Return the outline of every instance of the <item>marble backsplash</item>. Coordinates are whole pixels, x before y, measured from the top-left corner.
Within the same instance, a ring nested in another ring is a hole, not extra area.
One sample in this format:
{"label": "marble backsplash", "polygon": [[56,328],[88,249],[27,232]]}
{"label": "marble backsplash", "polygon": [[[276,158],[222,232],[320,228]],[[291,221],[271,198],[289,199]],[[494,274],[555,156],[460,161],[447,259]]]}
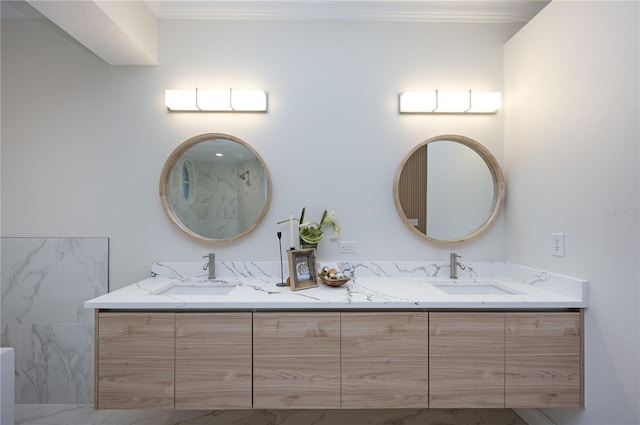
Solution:
{"label": "marble backsplash", "polygon": [[[465,268],[458,271],[458,279],[466,280],[502,279],[525,284],[562,290],[563,286],[580,281],[584,283],[584,279],[566,276],[520,265],[503,262],[483,262],[463,261]],[[345,261],[333,262],[321,261],[316,265],[319,269],[324,266],[334,267],[342,271],[352,278],[363,277],[419,277],[443,279],[448,279],[450,271],[448,262],[385,261]],[[281,265],[279,262],[254,262],[232,261],[216,262],[216,277],[221,279],[228,278],[240,279],[247,278],[262,279],[285,278],[289,275],[288,263],[286,257]],[[194,262],[175,262],[167,261],[152,263],[151,268],[151,276],[160,276],[179,279],[206,278],[208,273],[204,268],[206,260]]]}
{"label": "marble backsplash", "polygon": [[16,366],[16,403],[92,403],[93,397],[93,312],[84,309],[84,301],[108,293],[108,238],[1,238],[1,324],[1,346],[14,347]]}
{"label": "marble backsplash", "polygon": [[[352,277],[396,277],[403,276],[445,278],[449,278],[449,262],[366,261],[334,262],[320,261],[317,265],[318,269],[324,266],[335,267]],[[222,278],[247,278],[278,277],[282,274],[285,278],[289,275],[288,263],[285,256],[282,266],[279,262],[259,262],[225,261],[216,263],[216,276]],[[179,279],[196,278],[206,278],[208,272],[203,267],[206,260],[194,262],[176,262],[166,261],[151,264],[151,276],[160,276]],[[516,270],[519,266],[508,267],[508,263],[500,262],[464,262],[465,269],[457,271],[460,279],[492,278],[503,277],[506,271]],[[530,279],[540,273],[530,268],[527,272],[519,272],[526,278]]]}

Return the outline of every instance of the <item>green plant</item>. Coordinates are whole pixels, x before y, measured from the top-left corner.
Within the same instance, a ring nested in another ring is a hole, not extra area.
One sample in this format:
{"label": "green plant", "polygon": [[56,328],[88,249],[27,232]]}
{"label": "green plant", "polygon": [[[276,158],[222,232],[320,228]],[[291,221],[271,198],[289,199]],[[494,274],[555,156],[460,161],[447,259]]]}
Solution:
{"label": "green plant", "polygon": [[[299,219],[293,218],[293,220],[298,221],[299,236],[301,243],[312,244],[316,244],[323,238],[323,232],[322,228],[326,225],[331,225],[333,229],[330,239],[334,239],[337,238],[340,232],[340,228],[336,221],[336,215],[334,211],[327,212],[327,210],[324,211],[319,222],[304,221],[305,217],[306,207],[303,208]],[[289,221],[288,219],[277,223],[280,224]]]}

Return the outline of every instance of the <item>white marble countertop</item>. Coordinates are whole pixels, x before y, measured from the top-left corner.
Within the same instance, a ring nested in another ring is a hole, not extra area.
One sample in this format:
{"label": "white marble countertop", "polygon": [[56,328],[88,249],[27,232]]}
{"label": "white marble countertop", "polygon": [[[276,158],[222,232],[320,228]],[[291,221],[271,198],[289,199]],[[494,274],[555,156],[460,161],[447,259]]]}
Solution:
{"label": "white marble countertop", "polygon": [[[300,309],[324,310],[336,309],[559,309],[588,307],[588,282],[507,263],[465,263],[466,270],[459,270],[459,280],[448,279],[448,265],[441,263],[380,262],[324,263],[318,266],[331,265],[351,276],[351,280],[341,287],[330,287],[321,282],[317,287],[297,291],[275,285],[281,281],[280,263],[218,262],[216,280],[208,280],[201,263],[166,263],[155,263],[152,267],[152,277],[85,302],[86,309],[204,309],[237,310]],[[436,286],[441,284],[459,287],[470,285],[472,291],[478,286],[493,285],[500,294],[452,295]],[[223,295],[168,295],[160,293],[174,285],[199,292],[201,288],[226,288],[230,291]]]}

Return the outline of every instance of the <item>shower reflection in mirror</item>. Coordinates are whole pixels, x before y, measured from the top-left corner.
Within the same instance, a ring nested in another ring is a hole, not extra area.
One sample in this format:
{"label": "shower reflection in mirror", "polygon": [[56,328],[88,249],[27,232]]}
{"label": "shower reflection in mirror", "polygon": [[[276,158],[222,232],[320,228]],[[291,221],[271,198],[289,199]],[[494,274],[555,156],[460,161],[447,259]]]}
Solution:
{"label": "shower reflection in mirror", "polygon": [[250,178],[249,177],[250,172],[251,171],[247,170],[243,172],[238,174],[238,177],[244,181],[245,181],[246,186],[251,186]]}
{"label": "shower reflection in mirror", "polygon": [[184,158],[182,165],[182,192],[183,198],[186,203],[190,205],[192,204],[195,198],[196,189],[197,185],[196,180],[196,175],[194,171],[193,163],[188,159]]}
{"label": "shower reflection in mirror", "polygon": [[164,166],[160,181],[160,192],[163,208],[173,223],[190,235],[206,241],[230,241],[245,235],[258,225],[266,212],[271,196],[270,179],[266,166],[256,151],[243,141],[230,135],[215,133],[208,133],[191,138],[179,146],[170,156]]}

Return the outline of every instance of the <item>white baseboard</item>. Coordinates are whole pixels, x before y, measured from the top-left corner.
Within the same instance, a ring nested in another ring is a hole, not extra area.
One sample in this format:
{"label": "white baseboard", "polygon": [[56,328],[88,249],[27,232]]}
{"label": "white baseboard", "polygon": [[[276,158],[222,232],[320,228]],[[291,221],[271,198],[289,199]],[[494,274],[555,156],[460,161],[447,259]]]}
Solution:
{"label": "white baseboard", "polygon": [[552,420],[542,413],[542,411],[538,409],[514,409],[514,412],[519,416],[529,425],[556,425]]}

